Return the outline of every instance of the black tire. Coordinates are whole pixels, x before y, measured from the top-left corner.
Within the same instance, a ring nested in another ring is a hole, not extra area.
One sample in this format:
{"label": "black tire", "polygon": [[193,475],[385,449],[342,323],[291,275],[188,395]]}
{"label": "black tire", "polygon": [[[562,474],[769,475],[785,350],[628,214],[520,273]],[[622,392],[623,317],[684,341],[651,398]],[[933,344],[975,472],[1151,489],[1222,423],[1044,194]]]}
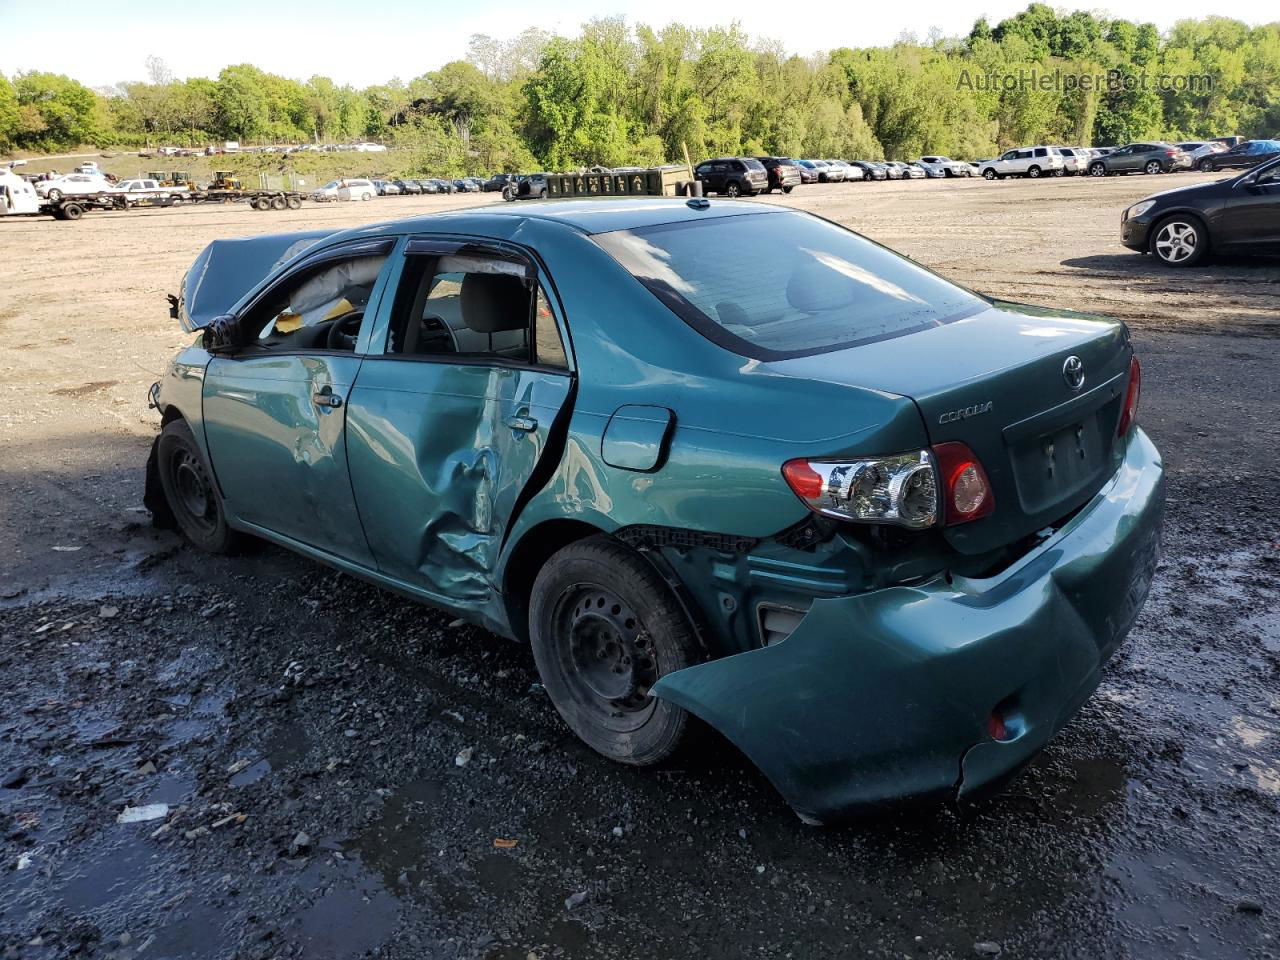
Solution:
{"label": "black tire", "polygon": [[1197,167],[1200,172],[1213,172],[1215,169],[1214,165],[1211,159],[1207,158],[1202,158],[1198,163]]}
{"label": "black tire", "polygon": [[49,190],[47,196],[48,200],[55,203],[62,199],[63,193],[59,190],[55,188]]}
{"label": "black tire", "polygon": [[1107,174],[1107,170],[1105,165],[1102,161],[1098,161],[1091,164],[1088,169],[1089,175],[1095,177],[1105,177]]}
{"label": "black tire", "polygon": [[1165,172],[1164,168],[1160,161],[1156,160],[1152,160],[1147,162],[1144,168],[1145,172],[1149,175],[1159,174]]}
{"label": "black tire", "polygon": [[532,588],[529,625],[532,649],[542,682],[561,717],[582,741],[607,758],[633,766],[650,766],[671,759],[686,742],[695,725],[686,711],[666,701],[648,696],[648,689],[660,677],[703,660],[696,635],[675,595],[647,561],[623,544],[604,536],[594,536],[565,546],[544,565]]}
{"label": "black tire", "polygon": [[286,199],[282,196],[274,196],[270,202],[270,208],[277,211],[286,209]]}
{"label": "black tire", "polygon": [[210,469],[186,421],[177,419],[165,425],[162,430],[157,452],[157,464],[162,488],[178,527],[192,545],[205,552],[216,554],[231,553],[236,546],[237,536],[226,523],[225,512]]}
{"label": "black tire", "polygon": [[1041,168],[1037,165],[1033,165],[1027,169],[1027,176],[1034,179],[1036,178],[1040,178],[1042,173]]}
{"label": "black tire", "polygon": [[1202,261],[1209,251],[1209,237],[1204,223],[1194,216],[1175,214],[1155,223],[1149,236],[1148,249],[1151,255],[1162,264],[1173,267],[1191,267]]}
{"label": "black tire", "polygon": [[1054,171],[1053,176],[1056,177],[1063,177],[1067,174],[1065,168],[1059,168]]}
{"label": "black tire", "polygon": [[63,204],[61,208],[63,219],[77,221],[83,217],[84,209],[80,204],[72,202]]}
{"label": "black tire", "polygon": [[292,196],[287,199],[286,204],[288,209],[295,210],[302,208],[302,201],[300,197]]}
{"label": "black tire", "polygon": [[785,186],[781,188],[784,194],[790,194],[793,190],[795,186]]}
{"label": "black tire", "polygon": [[991,168],[983,169],[982,175],[985,180],[992,181],[997,180],[997,174],[995,170]]}
{"label": "black tire", "polygon": [[742,192],[740,185],[736,182],[729,182],[725,187],[725,196],[732,198],[737,198]]}
{"label": "black tire", "polygon": [[539,192],[538,197],[540,199],[547,199],[548,195],[548,192],[546,188],[544,188]]}

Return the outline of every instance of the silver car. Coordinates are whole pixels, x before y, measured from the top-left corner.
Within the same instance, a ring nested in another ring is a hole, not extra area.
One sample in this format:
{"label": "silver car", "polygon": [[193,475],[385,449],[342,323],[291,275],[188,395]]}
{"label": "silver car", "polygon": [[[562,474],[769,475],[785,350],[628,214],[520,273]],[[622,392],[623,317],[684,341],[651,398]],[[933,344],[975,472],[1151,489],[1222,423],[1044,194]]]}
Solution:
{"label": "silver car", "polygon": [[917,161],[917,165],[923,169],[928,177],[935,178],[972,176],[972,169],[968,164],[956,161],[944,156],[923,156]]}

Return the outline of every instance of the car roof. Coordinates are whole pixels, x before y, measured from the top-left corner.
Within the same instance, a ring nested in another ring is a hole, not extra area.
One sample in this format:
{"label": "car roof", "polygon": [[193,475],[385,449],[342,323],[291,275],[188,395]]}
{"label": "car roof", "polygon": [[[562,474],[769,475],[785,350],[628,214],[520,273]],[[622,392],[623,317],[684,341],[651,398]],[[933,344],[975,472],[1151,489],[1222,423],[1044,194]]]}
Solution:
{"label": "car roof", "polygon": [[653,197],[611,198],[520,201],[505,205],[457,210],[371,225],[351,231],[351,235],[358,235],[373,228],[382,233],[407,233],[448,231],[452,226],[473,225],[484,219],[516,217],[562,224],[587,234],[591,234],[680,222],[716,219],[750,214],[785,215],[792,212],[789,208],[768,204],[716,199],[702,201],[696,208],[683,198]]}

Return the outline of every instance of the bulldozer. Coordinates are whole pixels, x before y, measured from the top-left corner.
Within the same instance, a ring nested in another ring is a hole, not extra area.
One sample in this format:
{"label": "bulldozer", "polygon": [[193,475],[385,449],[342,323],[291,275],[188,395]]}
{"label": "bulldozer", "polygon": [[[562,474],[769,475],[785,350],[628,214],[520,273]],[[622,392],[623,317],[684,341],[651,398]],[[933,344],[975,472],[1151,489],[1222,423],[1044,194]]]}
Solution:
{"label": "bulldozer", "polygon": [[233,171],[214,171],[213,176],[213,180],[208,184],[208,189],[213,190],[242,190],[243,186],[240,178],[235,175]]}

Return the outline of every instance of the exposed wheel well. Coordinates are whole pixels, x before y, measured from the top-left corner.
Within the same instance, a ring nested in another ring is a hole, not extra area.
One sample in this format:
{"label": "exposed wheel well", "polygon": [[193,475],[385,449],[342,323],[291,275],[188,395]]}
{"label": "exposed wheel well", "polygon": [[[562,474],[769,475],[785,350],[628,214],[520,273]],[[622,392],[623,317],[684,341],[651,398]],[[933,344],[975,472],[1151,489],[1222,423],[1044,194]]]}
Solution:
{"label": "exposed wheel well", "polygon": [[569,519],[557,519],[544,522],[527,531],[514,549],[507,563],[503,578],[503,595],[509,623],[513,636],[522,642],[528,642],[528,618],[530,594],[535,580],[542,567],[553,554],[573,542],[602,533],[600,529],[586,522]]}

